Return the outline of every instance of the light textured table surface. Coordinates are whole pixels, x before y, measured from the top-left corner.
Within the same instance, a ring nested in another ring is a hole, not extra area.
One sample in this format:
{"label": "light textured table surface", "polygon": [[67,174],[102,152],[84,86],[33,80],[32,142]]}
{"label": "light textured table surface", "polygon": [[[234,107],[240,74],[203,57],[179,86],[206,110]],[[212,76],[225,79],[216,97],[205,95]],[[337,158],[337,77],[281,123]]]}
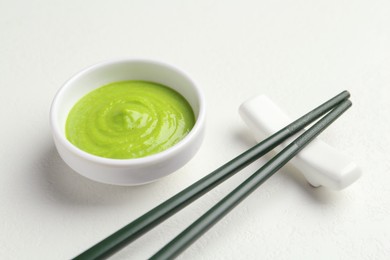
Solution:
{"label": "light textured table surface", "polygon": [[[179,259],[389,259],[390,253],[390,34],[390,1],[302,0],[257,1],[150,1],[43,1],[0,0],[0,114],[1,118],[0,181],[0,259],[69,259],[102,239],[253,145],[255,141],[237,113],[239,105],[254,95],[267,94],[295,118],[345,89],[352,93],[353,107],[321,135],[322,139],[348,154],[362,167],[363,175],[359,181],[341,192],[310,187],[297,170],[287,166],[269,180],[183,253]],[[166,178],[148,185],[133,187],[120,187],[101,184],[85,179],[70,169],[59,157],[53,143],[48,122],[50,105],[54,94],[67,79],[83,68],[101,61],[123,57],[140,57],[160,60],[176,65],[188,73],[204,90],[208,105],[206,135],[200,151],[186,166]],[[265,161],[260,160],[115,255],[112,259],[143,259],[150,256],[246,178]]]}

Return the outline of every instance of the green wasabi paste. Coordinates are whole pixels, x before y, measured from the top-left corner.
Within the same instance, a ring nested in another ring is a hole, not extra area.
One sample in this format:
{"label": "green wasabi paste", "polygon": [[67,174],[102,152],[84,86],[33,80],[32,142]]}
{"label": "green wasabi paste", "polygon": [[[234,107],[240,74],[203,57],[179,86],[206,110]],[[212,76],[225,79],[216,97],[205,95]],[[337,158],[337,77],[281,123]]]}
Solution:
{"label": "green wasabi paste", "polygon": [[123,81],[112,83],[99,88],[87,94],[78,101],[71,110],[66,121],[66,137],[73,144],[79,148],[91,154],[108,158],[124,159],[145,157],[165,150],[183,139],[194,126],[195,118],[191,107],[185,98],[171,88],[156,83],[141,81]]}

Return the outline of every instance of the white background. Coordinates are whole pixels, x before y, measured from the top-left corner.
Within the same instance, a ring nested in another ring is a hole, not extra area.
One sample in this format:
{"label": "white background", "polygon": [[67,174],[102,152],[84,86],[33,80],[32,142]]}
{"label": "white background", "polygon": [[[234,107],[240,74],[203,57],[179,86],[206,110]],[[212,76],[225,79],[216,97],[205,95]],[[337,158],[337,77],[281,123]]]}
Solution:
{"label": "white background", "polygon": [[[177,1],[118,1],[42,1],[0,0],[0,137],[0,259],[69,259],[102,239],[253,145],[255,141],[237,113],[239,105],[248,98],[260,94],[267,94],[295,118],[345,89],[352,93],[353,107],[320,136],[327,142],[348,154],[362,167],[363,177],[353,185],[340,192],[311,188],[296,169],[287,166],[270,179],[181,255],[179,259],[390,259],[390,123],[390,1],[305,0]],[[96,183],[80,176],[65,165],[56,152],[51,136],[48,120],[51,101],[56,92],[67,79],[85,67],[104,60],[124,57],[138,57],[162,60],[185,70],[204,90],[208,105],[206,136],[199,153],[184,168],[157,182],[139,187],[119,187]],[[246,178],[261,165],[261,161],[255,163],[114,256],[113,259],[143,259],[150,256]]]}

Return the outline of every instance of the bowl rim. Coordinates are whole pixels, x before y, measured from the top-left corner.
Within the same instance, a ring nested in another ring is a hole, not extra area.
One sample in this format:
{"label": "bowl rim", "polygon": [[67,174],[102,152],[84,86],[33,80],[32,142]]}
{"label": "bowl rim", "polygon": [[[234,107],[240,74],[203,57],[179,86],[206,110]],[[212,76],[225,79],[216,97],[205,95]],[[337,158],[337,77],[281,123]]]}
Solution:
{"label": "bowl rim", "polygon": [[[113,167],[117,167],[140,166],[150,164],[154,164],[168,159],[183,149],[195,138],[202,132],[205,120],[205,100],[204,95],[194,80],[184,71],[172,65],[165,62],[153,59],[139,58],[121,58],[102,61],[84,68],[69,78],[60,88],[54,96],[50,109],[50,126],[51,126],[54,139],[64,145],[68,151],[75,155],[97,164]],[[66,137],[64,133],[60,128],[57,115],[59,108],[59,101],[71,84],[82,76],[100,68],[120,63],[130,63],[147,63],[168,68],[186,79],[192,86],[196,94],[199,105],[198,112],[194,126],[184,138],[174,145],[165,150],[158,153],[139,158],[119,159],[102,157],[85,152],[71,143]]]}

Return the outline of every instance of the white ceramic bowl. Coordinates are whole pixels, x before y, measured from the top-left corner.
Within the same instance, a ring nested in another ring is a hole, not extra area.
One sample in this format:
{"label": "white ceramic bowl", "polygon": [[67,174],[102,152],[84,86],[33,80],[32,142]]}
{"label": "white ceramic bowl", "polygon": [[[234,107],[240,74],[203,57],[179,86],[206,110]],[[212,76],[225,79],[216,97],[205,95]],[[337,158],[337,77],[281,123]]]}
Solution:
{"label": "white ceramic bowl", "polygon": [[[67,81],[57,93],[52,103],[50,114],[50,121],[55,144],[58,151],[63,160],[75,171],[86,177],[99,182],[120,185],[137,185],[151,182],[163,177],[177,170],[183,166],[193,157],[200,147],[203,138],[205,117],[205,103],[203,95],[195,83],[182,71],[170,65],[161,62],[139,59],[122,59],[97,64],[83,70]],[[193,109],[196,119],[195,125],[186,137],[172,147],[159,153],[142,158],[130,159],[113,159],[96,156],[81,150],[68,141],[65,135],[65,124],[69,111],[78,100],[90,91],[109,83],[124,80],[140,80],[156,82],[170,87],[185,97]]]}

